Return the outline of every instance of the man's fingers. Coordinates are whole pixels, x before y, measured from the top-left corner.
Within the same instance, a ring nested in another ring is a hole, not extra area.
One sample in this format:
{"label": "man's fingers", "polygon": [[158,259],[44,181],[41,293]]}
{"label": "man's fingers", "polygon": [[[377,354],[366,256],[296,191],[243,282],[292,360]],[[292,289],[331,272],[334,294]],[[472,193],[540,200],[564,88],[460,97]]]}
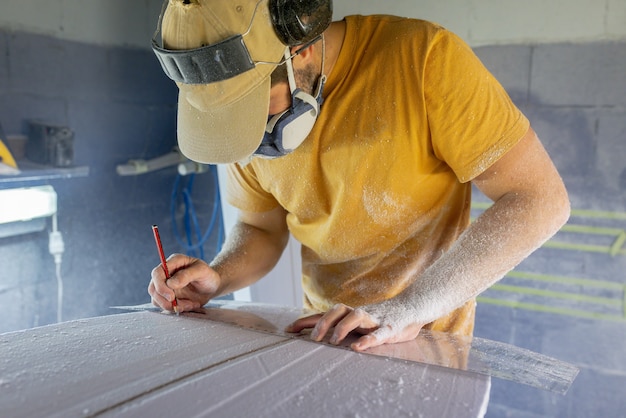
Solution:
{"label": "man's fingers", "polygon": [[313,329],[311,333],[311,339],[315,341],[322,341],[329,330],[336,325],[339,321],[343,320],[346,316],[352,312],[352,308],[349,307],[343,304],[336,304],[332,309],[325,313],[322,317],[317,323]]}
{"label": "man's fingers", "polygon": [[[172,305],[169,299],[158,292],[153,282],[151,282],[148,288],[148,292],[152,299],[152,304],[163,309],[169,310],[173,309]],[[173,296],[173,291],[172,294]]]}
{"label": "man's fingers", "polygon": [[350,346],[354,351],[361,352],[366,350],[372,347],[378,346],[384,344],[385,342],[379,339],[374,333],[370,333],[361,337],[355,342]]}
{"label": "man's fingers", "polygon": [[177,299],[177,304],[178,312],[185,312],[192,311],[201,307],[202,306],[201,304],[188,299],[180,298]]}
{"label": "man's fingers", "polygon": [[361,309],[354,309],[343,304],[338,304],[326,313],[313,315],[299,319],[286,327],[285,331],[288,332],[298,333],[307,328],[313,328],[311,334],[311,339],[315,341],[322,341],[331,329],[335,328],[330,340],[330,344],[338,344],[345,339],[350,332],[356,330],[369,332],[378,326],[371,316]]}
{"label": "man's fingers", "polygon": [[174,297],[174,291],[167,285],[164,273],[160,265],[155,267],[152,271],[151,275],[151,279],[148,290],[149,294],[154,297],[157,295],[161,296],[164,299],[169,300]]}
{"label": "man's fingers", "polygon": [[414,323],[405,327],[401,330],[394,330],[389,326],[385,326],[378,329],[369,334],[362,337],[350,346],[354,351],[364,351],[370,348],[385,344],[399,343],[415,339],[419,333],[423,325]]}
{"label": "man's fingers", "polygon": [[384,326],[362,337],[350,346],[356,351],[364,351],[370,348],[389,343],[402,341],[402,332],[392,331],[391,326]]}
{"label": "man's fingers", "polygon": [[362,330],[375,328],[377,325],[373,320],[370,315],[361,309],[356,309],[347,314],[344,318],[337,323],[330,341],[331,344],[338,344],[346,338],[349,333],[355,330]]}
{"label": "man's fingers", "polygon": [[324,314],[316,314],[314,315],[308,316],[297,320],[291,324],[288,325],[285,330],[286,332],[295,333],[300,333],[303,329],[312,328],[316,325],[318,321]]}
{"label": "man's fingers", "polygon": [[314,341],[321,341],[330,329],[352,312],[352,308],[342,304],[337,304],[329,311],[323,314],[317,314],[302,318],[299,319],[286,327],[285,331],[297,333],[307,328],[312,328],[311,337]]}

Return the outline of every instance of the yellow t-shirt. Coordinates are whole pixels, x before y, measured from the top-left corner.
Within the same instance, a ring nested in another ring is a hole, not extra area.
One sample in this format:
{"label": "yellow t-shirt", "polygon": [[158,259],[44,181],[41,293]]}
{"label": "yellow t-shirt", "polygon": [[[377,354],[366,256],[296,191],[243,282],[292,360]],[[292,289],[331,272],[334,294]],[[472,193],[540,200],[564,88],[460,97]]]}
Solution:
{"label": "yellow t-shirt", "polygon": [[[355,307],[391,298],[419,278],[421,272],[445,252],[469,224],[471,180],[490,166],[516,144],[527,131],[529,123],[496,80],[482,65],[469,47],[456,36],[439,26],[425,21],[387,16],[352,16],[346,18],[346,36],[336,64],[326,83],[322,108],[313,130],[301,146],[289,155],[272,160],[254,158],[247,166],[229,165],[228,202],[245,211],[268,211],[279,205],[286,209],[289,230],[302,245],[302,281],[306,306],[323,312],[339,302]],[[427,327],[434,329],[471,335],[476,301],[471,300],[462,307]]]}

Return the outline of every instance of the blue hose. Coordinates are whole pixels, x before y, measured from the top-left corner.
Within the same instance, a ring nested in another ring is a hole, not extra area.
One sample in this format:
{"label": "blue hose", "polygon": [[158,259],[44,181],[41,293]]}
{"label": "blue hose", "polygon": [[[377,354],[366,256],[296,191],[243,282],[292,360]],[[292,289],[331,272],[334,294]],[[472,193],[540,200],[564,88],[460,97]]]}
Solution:
{"label": "blue hose", "polygon": [[[204,250],[204,246],[217,226],[217,253],[221,250],[224,238],[223,224],[219,218],[221,206],[221,200],[219,188],[217,170],[216,166],[212,165],[210,171],[214,179],[215,197],[210,222],[203,234],[200,225],[192,198],[192,193],[195,177],[195,173],[191,174],[184,188],[180,191],[183,176],[178,173],[175,179],[171,199],[170,209],[173,233],[176,239],[187,255],[203,259],[205,258]],[[184,207],[183,225],[185,233],[185,238],[181,237],[177,223],[176,216],[176,210],[179,199],[179,193],[182,197],[182,203]]]}

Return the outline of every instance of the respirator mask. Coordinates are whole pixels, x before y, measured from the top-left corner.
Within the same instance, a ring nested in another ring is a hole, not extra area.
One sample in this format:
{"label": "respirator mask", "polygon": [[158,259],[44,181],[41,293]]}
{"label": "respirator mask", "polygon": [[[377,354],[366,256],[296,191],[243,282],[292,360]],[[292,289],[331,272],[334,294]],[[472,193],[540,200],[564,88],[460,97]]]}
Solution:
{"label": "respirator mask", "polygon": [[[270,117],[267,123],[263,139],[253,156],[269,159],[280,157],[290,153],[304,141],[311,131],[319,114],[323,99],[322,95],[326,77],[323,73],[319,78],[314,96],[296,87],[295,78],[289,49],[287,48],[285,55],[285,62],[291,96],[291,106],[286,110]],[[324,68],[325,48],[324,41],[322,37],[322,73]]]}

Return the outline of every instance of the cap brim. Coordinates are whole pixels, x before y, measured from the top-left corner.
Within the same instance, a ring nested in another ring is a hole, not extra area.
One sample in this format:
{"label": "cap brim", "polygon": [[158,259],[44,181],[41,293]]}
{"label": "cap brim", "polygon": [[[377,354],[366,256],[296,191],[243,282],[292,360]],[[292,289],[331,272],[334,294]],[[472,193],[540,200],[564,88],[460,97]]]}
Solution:
{"label": "cap brim", "polygon": [[206,164],[232,163],[248,159],[258,149],[263,137],[268,116],[271,79],[268,77],[236,101],[220,107],[201,110],[193,104],[193,97],[205,86],[191,85],[179,85],[178,120],[178,143],[180,151],[188,158],[194,161]]}

